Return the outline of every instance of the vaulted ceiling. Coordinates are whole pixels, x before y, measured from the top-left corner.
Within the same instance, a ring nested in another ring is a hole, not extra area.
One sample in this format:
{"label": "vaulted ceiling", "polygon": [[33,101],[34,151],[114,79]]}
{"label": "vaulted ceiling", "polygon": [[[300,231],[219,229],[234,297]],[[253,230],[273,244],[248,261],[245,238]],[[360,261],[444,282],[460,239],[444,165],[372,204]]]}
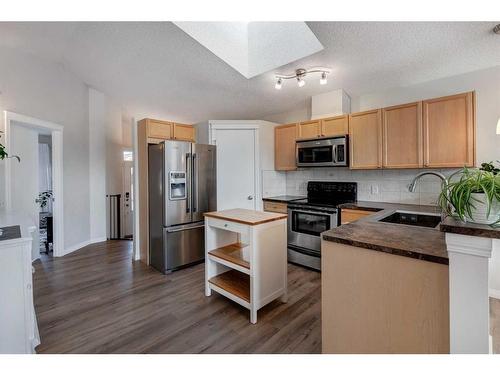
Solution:
{"label": "vaulted ceiling", "polygon": [[[268,72],[247,79],[171,22],[0,23],[0,46],[20,50],[64,65],[89,85],[111,96],[121,104],[130,116],[153,116],[186,122],[196,122],[209,119],[258,119],[267,115],[291,110],[312,95],[341,88],[353,96],[394,87],[403,86],[493,66],[500,65],[500,36],[492,32],[494,22],[307,22],[308,26],[323,46],[323,50]],[[274,89],[274,73],[292,73],[297,68],[323,66],[333,69],[328,84],[320,86],[316,78],[306,78],[307,84],[301,88],[289,81],[279,91]],[[266,52],[272,55],[274,48]]]}

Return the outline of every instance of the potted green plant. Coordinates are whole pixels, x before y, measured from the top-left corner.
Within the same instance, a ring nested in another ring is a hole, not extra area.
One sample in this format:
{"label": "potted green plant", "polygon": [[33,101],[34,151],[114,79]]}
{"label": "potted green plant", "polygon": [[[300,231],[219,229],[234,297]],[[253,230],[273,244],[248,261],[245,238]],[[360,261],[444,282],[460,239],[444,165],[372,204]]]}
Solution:
{"label": "potted green plant", "polygon": [[465,222],[470,222],[482,224],[496,225],[500,224],[500,176],[498,168],[494,167],[493,163],[483,163],[480,169],[465,168],[451,175],[447,184],[444,184],[439,198],[439,204],[444,212]]}
{"label": "potted green plant", "polygon": [[[5,151],[5,147],[4,145],[0,143],[0,160],[3,160],[7,158],[16,158],[20,163],[20,159],[19,156],[15,155],[9,156],[7,152]],[[0,131],[0,138],[2,133],[4,132]]]}

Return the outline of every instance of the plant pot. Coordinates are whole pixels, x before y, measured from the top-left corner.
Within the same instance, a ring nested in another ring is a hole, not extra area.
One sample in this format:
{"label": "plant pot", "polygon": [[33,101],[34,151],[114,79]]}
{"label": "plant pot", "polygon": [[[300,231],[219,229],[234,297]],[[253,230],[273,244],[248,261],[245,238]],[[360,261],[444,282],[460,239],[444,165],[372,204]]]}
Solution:
{"label": "plant pot", "polygon": [[500,202],[495,199],[492,202],[489,216],[487,216],[488,208],[487,201],[486,197],[484,193],[472,193],[471,196],[472,204],[476,207],[471,209],[472,213],[472,217],[470,219],[471,222],[481,224],[492,224],[498,221],[500,216]]}

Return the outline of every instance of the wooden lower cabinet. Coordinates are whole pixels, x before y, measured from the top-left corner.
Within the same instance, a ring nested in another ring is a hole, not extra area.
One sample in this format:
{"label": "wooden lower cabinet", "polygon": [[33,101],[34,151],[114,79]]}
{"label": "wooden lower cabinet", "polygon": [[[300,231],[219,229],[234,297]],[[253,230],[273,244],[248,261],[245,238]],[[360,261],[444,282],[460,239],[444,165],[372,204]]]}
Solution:
{"label": "wooden lower cabinet", "polygon": [[264,211],[270,212],[281,213],[287,214],[287,204],[282,202],[263,201],[263,205]]}
{"label": "wooden lower cabinet", "polygon": [[350,169],[375,169],[382,168],[382,111],[378,109],[364,112],[356,113],[349,115],[349,137]]}
{"label": "wooden lower cabinet", "polygon": [[460,94],[423,101],[423,132],[424,166],[432,168],[441,167],[452,167],[475,166],[475,96],[474,92]]}
{"label": "wooden lower cabinet", "polygon": [[286,124],[286,125],[275,126],[275,170],[281,171],[296,170],[296,151],[297,128],[297,124]]}
{"label": "wooden lower cabinet", "polygon": [[383,168],[423,168],[423,162],[422,113],[422,102],[418,102],[385,108],[382,110],[383,132]]}
{"label": "wooden lower cabinet", "polygon": [[374,211],[368,211],[364,210],[352,209],[342,208],[341,211],[341,224],[346,224],[350,223],[367,216],[371,215],[375,213]]}
{"label": "wooden lower cabinet", "polygon": [[448,265],[446,265],[322,240],[322,272],[321,276],[322,294],[322,352],[330,354],[387,354],[398,353],[417,354],[450,353]]}

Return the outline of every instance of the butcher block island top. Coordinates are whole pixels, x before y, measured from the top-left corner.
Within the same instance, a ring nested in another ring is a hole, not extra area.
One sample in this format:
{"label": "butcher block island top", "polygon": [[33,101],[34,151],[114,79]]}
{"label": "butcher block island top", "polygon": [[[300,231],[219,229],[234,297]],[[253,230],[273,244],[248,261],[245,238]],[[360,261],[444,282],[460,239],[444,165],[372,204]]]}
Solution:
{"label": "butcher block island top", "polygon": [[213,212],[209,212],[205,213],[205,217],[217,218],[218,219],[230,221],[252,226],[266,223],[278,220],[286,219],[288,215],[283,214],[243,209],[237,208],[239,209],[231,209]]}

